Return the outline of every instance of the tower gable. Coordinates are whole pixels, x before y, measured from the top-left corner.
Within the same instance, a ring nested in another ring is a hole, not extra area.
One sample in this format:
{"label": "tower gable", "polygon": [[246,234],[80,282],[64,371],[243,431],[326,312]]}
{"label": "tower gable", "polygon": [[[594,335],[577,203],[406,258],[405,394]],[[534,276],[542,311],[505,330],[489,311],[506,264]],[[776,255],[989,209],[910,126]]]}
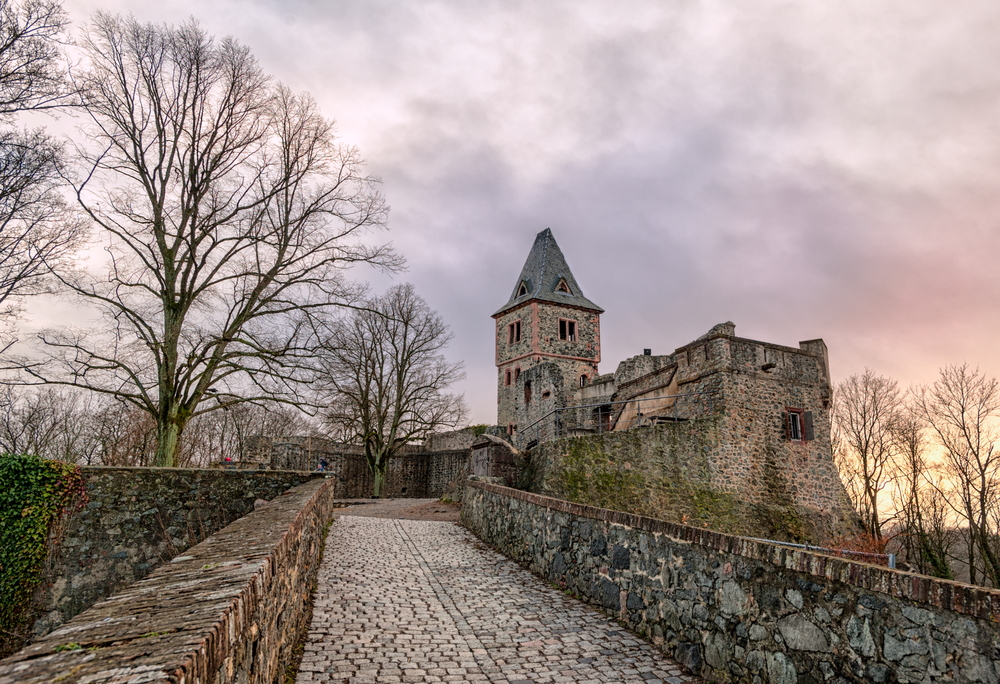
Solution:
{"label": "tower gable", "polygon": [[586,309],[602,313],[603,309],[585,297],[581,288],[575,279],[550,229],[546,228],[537,235],[509,300],[495,313],[494,317],[501,315],[512,308],[533,300],[543,301]]}

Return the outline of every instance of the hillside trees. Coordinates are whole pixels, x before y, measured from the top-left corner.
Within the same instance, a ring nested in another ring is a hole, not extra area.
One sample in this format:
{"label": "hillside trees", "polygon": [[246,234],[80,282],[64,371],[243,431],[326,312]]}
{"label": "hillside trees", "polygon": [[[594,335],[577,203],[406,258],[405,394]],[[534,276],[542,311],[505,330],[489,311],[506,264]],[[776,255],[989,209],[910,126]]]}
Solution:
{"label": "hillside trees", "polygon": [[320,381],[329,405],[325,418],[335,436],[344,442],[361,444],[374,480],[373,497],[382,496],[387,461],[408,443],[421,438],[442,427],[455,427],[465,418],[466,408],[462,395],[449,394],[445,390],[464,376],[461,363],[449,363],[441,352],[452,336],[442,320],[407,283],[390,288],[384,295],[372,298],[343,318],[329,322],[320,330],[323,341],[319,357]]}
{"label": "hillside trees", "polygon": [[136,19],[98,14],[81,40],[86,60],[74,83],[88,118],[87,143],[80,146],[75,191],[80,206],[100,233],[109,257],[107,273],[95,278],[81,272],[60,277],[62,284],[85,304],[101,312],[103,331],[62,328],[41,333],[38,341],[45,363],[25,362],[22,369],[35,381],[71,385],[113,397],[150,417],[156,428],[156,465],[176,466],[183,432],[193,417],[246,402],[294,401],[300,383],[309,379],[308,350],[298,324],[302,310],[335,306],[356,297],[357,289],[345,278],[344,269],[358,261],[392,269],[400,262],[390,248],[365,244],[363,235],[385,223],[386,209],[375,178],[366,175],[357,150],[336,144],[333,123],[323,118],[309,96],[294,94],[265,75],[247,48],[228,38],[217,42],[192,21],[177,27],[137,23]]}

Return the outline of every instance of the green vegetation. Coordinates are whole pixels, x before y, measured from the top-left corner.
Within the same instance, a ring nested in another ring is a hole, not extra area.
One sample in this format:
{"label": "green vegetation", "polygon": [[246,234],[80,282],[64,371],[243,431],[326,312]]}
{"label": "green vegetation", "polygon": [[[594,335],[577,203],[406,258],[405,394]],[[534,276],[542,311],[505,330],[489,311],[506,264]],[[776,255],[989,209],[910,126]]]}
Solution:
{"label": "green vegetation", "polygon": [[490,426],[486,424],[478,424],[474,425],[470,425],[467,429],[471,429],[474,436],[478,437],[484,434],[488,430]]}
{"label": "green vegetation", "polygon": [[66,509],[86,504],[85,485],[78,466],[27,455],[1,455],[0,460],[0,656],[15,652],[27,638],[32,618],[31,601],[34,592],[41,580],[50,535]]}

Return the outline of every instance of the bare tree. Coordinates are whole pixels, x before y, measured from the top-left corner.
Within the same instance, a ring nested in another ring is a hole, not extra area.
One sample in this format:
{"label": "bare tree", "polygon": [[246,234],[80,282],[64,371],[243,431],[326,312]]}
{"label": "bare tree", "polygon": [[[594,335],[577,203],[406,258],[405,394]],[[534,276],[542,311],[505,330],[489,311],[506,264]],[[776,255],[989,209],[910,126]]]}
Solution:
{"label": "bare tree", "polygon": [[7,116],[28,110],[50,109],[65,104],[69,94],[62,57],[61,43],[68,20],[59,2],[52,0],[24,0],[20,2],[0,0],[0,116]]}
{"label": "bare tree", "polygon": [[103,313],[108,334],[64,329],[39,335],[44,365],[23,364],[34,381],[70,384],[113,396],[149,415],[156,422],[156,464],[175,466],[185,427],[194,416],[245,402],[296,401],[297,383],[305,380],[304,348],[295,323],[302,309],[329,307],[356,297],[358,289],[345,278],[344,268],[359,261],[392,269],[399,261],[389,247],[364,244],[363,234],[384,224],[386,209],[375,178],[365,175],[356,149],[336,145],[333,124],[320,115],[314,102],[270,81],[246,48],[229,38],[217,43],[192,21],[178,27],[142,24],[133,19],[97,14],[81,44],[87,62],[75,81],[90,121],[86,136],[92,145],[78,150],[84,174],[75,187],[79,204],[108,241],[109,269],[106,277],[64,276],[61,282],[79,297]]}
{"label": "bare tree", "polygon": [[461,363],[448,363],[441,352],[451,338],[446,325],[415,292],[411,284],[394,286],[383,296],[374,298],[348,316],[329,325],[320,356],[321,381],[329,401],[327,420],[336,437],[346,442],[361,444],[374,480],[373,497],[382,496],[387,461],[407,444],[443,427],[455,427],[466,415],[465,401],[461,395],[447,394],[445,390],[464,376]]}
{"label": "bare tree", "polygon": [[865,369],[864,374],[851,376],[838,385],[834,394],[834,440],[837,446],[835,458],[846,485],[860,514],[867,533],[875,540],[883,537],[883,505],[885,495],[893,480],[893,459],[895,448],[895,431],[902,404],[902,398],[896,381],[876,374],[870,369]]}
{"label": "bare tree", "polygon": [[[60,266],[85,236],[84,224],[69,208],[61,191],[61,148],[40,129],[23,131],[9,128],[0,132],[0,321],[8,322],[21,310],[21,295],[33,294],[47,290],[47,276],[51,268]],[[11,125],[19,112],[50,109],[67,103],[68,94],[61,42],[67,20],[59,3],[48,0],[27,0],[18,3],[0,0],[0,121]]]}
{"label": "bare tree", "polygon": [[977,583],[977,570],[981,567],[988,581],[1000,588],[1000,548],[998,544],[997,509],[1000,490],[1000,451],[996,448],[1000,433],[995,422],[1000,415],[1000,385],[995,378],[986,377],[977,369],[964,365],[942,368],[938,380],[930,386],[921,388],[917,396],[917,404],[924,420],[930,425],[943,450],[945,472],[951,484],[949,503],[966,528],[970,582]]}
{"label": "bare tree", "polygon": [[903,549],[905,558],[922,573],[948,579],[955,579],[948,559],[953,541],[948,524],[948,512],[941,483],[926,460],[926,424],[912,405],[906,405],[895,422],[893,433],[896,449],[896,467],[898,474],[894,495],[894,504],[899,532],[897,537]]}

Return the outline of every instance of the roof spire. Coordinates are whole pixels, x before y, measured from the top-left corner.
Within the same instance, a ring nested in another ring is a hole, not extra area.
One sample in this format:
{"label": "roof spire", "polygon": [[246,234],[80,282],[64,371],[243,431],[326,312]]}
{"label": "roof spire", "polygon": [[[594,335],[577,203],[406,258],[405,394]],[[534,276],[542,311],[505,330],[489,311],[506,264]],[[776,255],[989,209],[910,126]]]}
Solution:
{"label": "roof spire", "polygon": [[596,311],[600,313],[603,309],[584,297],[582,290],[576,281],[550,229],[546,228],[537,235],[508,302],[493,315],[498,315],[513,307],[531,300],[539,300],[579,307]]}

